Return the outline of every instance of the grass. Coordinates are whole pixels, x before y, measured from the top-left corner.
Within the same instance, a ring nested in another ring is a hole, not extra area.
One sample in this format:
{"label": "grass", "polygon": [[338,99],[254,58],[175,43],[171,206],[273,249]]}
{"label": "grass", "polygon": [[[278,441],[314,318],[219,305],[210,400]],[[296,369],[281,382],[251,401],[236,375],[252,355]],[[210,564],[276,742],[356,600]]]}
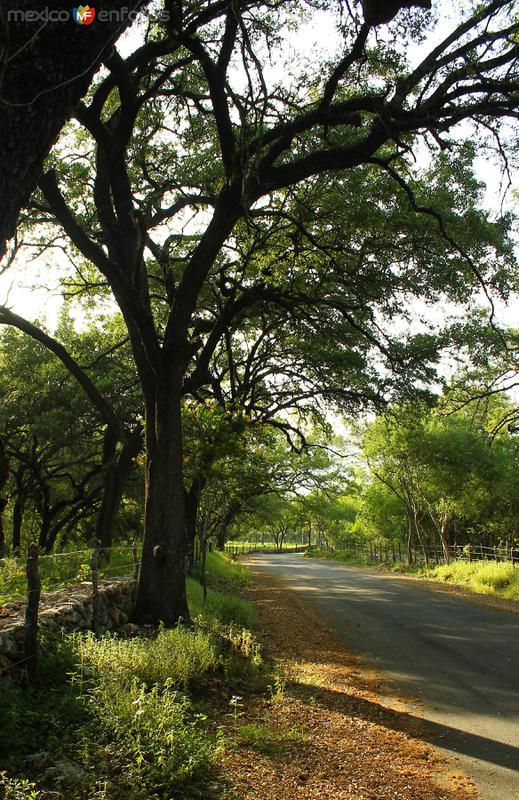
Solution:
{"label": "grass", "polygon": [[434,581],[461,586],[475,593],[513,600],[519,600],[519,570],[509,562],[477,561],[456,560],[447,565],[440,565],[432,567],[409,565],[404,562],[396,562],[382,565],[371,561],[363,556],[355,556],[339,551],[332,552],[314,548],[307,554],[312,557],[322,557],[332,561],[360,566],[370,566],[396,574],[408,574]]}
{"label": "grass", "polygon": [[250,628],[253,622],[252,604],[223,590],[224,586],[245,586],[250,580],[243,566],[220,554],[212,554],[207,563],[210,580],[217,582],[220,589],[210,589],[204,602],[201,587],[193,577],[188,582],[188,596],[191,612],[199,624],[193,629],[160,629],[155,636],[122,639],[110,633],[98,638],[91,634],[74,634],[43,645],[40,662],[40,682],[33,689],[3,678],[0,688],[0,762],[0,800],[101,800],[190,800],[210,796],[207,786],[215,781],[219,756],[223,746],[234,746],[234,733],[225,734],[216,721],[236,688],[243,696],[246,690],[265,683],[259,646]]}
{"label": "grass", "polygon": [[[47,591],[73,585],[91,578],[91,551],[60,553],[49,556],[40,556],[39,567],[42,590]],[[207,554],[206,567],[208,581],[214,588],[232,592],[250,585],[250,578],[246,568],[226,553],[211,552]],[[0,603],[26,597],[27,583],[25,572],[25,560],[20,558],[7,558],[0,561]],[[110,562],[100,569],[99,578],[104,578],[131,575],[133,570],[132,557],[130,548],[114,548],[111,554]],[[195,570],[195,577],[199,577],[199,571]]]}
{"label": "grass", "polygon": [[[229,591],[233,591],[250,586],[251,582],[250,576],[246,567],[236,560],[229,554],[217,551],[210,551],[206,557],[206,571],[209,583]],[[195,568],[194,574],[199,578],[199,568]]]}
{"label": "grass", "polygon": [[218,621],[226,624],[235,623],[249,629],[254,626],[254,616],[252,606],[249,602],[226,592],[208,588],[207,597],[204,601],[202,587],[195,579],[191,578],[187,582],[188,600],[190,611],[193,618],[200,618],[208,623]]}
{"label": "grass", "polygon": [[462,586],[476,593],[495,596],[513,600],[519,600],[519,570],[509,562],[475,561],[471,563],[464,561],[455,561],[448,565],[442,565],[429,569],[424,573],[425,577],[447,583],[451,583]]}
{"label": "grass", "polygon": [[99,640],[91,633],[73,636],[74,650],[81,666],[81,673],[96,679],[110,681],[114,686],[131,687],[134,682],[149,689],[156,686],[162,688],[169,686],[186,692],[203,683],[205,676],[216,669],[220,662],[220,656],[215,642],[203,630],[180,628],[160,630],[156,638],[137,638],[130,640],[121,639],[113,635],[105,635]]}
{"label": "grass", "polygon": [[280,755],[288,751],[294,743],[304,742],[307,737],[307,735],[301,727],[293,726],[286,728],[274,727],[264,722],[250,723],[238,724],[235,731],[235,741],[238,746],[248,747],[256,750],[261,753],[266,755],[275,754]]}

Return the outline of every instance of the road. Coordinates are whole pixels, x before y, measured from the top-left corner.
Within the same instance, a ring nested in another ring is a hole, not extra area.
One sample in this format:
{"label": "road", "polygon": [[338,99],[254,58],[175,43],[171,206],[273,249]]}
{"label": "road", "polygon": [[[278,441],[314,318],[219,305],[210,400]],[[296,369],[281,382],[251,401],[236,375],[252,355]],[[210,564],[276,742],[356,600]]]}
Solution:
{"label": "road", "polygon": [[519,800],[519,615],[470,602],[462,597],[432,590],[417,582],[315,559],[308,559],[299,554],[262,554],[249,557],[259,571],[273,573],[313,603],[322,616],[343,639],[349,649],[377,668],[391,690],[405,697],[408,711],[423,722],[424,734],[445,752],[451,761],[473,779],[482,800]]}

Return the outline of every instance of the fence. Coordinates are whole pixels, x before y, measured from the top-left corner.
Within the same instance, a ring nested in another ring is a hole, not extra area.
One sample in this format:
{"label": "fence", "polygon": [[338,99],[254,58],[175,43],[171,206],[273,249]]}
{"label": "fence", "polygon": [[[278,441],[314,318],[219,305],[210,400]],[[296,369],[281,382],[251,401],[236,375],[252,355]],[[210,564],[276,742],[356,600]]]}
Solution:
{"label": "fence", "polygon": [[257,553],[269,553],[292,552],[304,552],[308,549],[306,545],[288,545],[282,544],[281,547],[277,547],[274,543],[263,544],[232,542],[225,545],[225,552],[234,555],[239,555]]}
{"label": "fence", "polygon": [[[449,560],[464,560],[469,562],[485,560],[500,562],[509,562],[515,567],[519,567],[519,547],[506,547],[475,545],[469,544],[462,545],[455,544],[448,546]],[[359,555],[367,557],[372,561],[383,563],[402,561],[408,561],[408,551],[399,543],[375,542],[368,544],[350,543],[340,548],[354,556]],[[423,549],[418,550],[413,548],[411,552],[412,562],[416,564],[445,564],[445,555],[441,545],[427,546]]]}
{"label": "fence", "polygon": [[[38,662],[38,637],[41,593],[76,587],[89,587],[89,600],[92,606],[91,627],[97,633],[100,629],[100,581],[131,574],[133,585],[138,581],[139,555],[136,543],[127,547],[98,548],[41,556],[36,545],[32,544],[28,549],[25,562],[18,558],[0,559],[0,608],[4,627],[0,627],[1,641],[16,654],[12,665],[0,664],[0,674],[7,671],[13,666],[24,666],[30,679],[36,677]],[[24,636],[20,655],[17,651],[16,640],[20,633]],[[24,614],[23,625],[15,625],[21,614]],[[85,627],[84,618],[78,627]],[[12,633],[14,640],[8,636]]]}

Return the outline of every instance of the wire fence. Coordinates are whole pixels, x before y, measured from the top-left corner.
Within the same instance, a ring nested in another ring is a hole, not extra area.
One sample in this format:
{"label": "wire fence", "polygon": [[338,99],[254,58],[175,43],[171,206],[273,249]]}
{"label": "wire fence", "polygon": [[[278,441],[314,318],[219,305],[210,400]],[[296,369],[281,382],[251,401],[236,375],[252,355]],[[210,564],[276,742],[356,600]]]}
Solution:
{"label": "wire fence", "polygon": [[[67,588],[91,580],[92,570],[92,561],[96,552],[100,555],[98,571],[100,579],[110,576],[122,575],[124,569],[132,569],[134,565],[134,550],[137,545],[129,545],[110,548],[92,548],[53,554],[39,555],[38,561],[42,592],[49,592]],[[25,598],[27,585],[26,570],[26,560],[18,557],[0,559],[0,605],[11,602],[15,602]],[[140,548],[137,548],[137,555],[140,556]]]}
{"label": "wire fence", "polygon": [[462,545],[456,544],[448,545],[445,549],[440,545],[427,545],[419,549],[413,548],[409,550],[400,543],[374,542],[367,544],[353,542],[342,545],[340,549],[354,556],[363,556],[372,561],[383,563],[393,563],[405,561],[417,564],[432,564],[437,565],[447,563],[447,561],[463,560],[469,562],[482,561],[505,562],[511,563],[515,567],[519,568],[519,548],[514,546],[488,546],[470,543]]}
{"label": "wire fence", "polygon": [[[92,629],[99,633],[99,599],[100,581],[108,578],[131,577],[136,585],[139,573],[139,549],[137,545],[108,548],[95,548],[41,556],[36,545],[32,544],[28,549],[25,561],[19,557],[0,559],[0,612],[9,626],[17,622],[23,612],[23,652],[11,664],[0,669],[0,675],[22,666],[31,680],[37,676],[39,643],[38,636],[41,593],[65,589],[69,590],[79,585],[87,586],[91,594],[92,610]],[[84,627],[84,623],[76,629]],[[5,604],[15,604],[10,607]]]}

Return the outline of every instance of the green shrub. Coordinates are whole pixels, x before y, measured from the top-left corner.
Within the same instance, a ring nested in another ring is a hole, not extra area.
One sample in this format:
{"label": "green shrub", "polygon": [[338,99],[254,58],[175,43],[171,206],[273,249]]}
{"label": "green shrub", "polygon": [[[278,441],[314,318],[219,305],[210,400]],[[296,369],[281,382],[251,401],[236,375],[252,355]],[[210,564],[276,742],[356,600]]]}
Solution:
{"label": "green shrub", "polygon": [[[188,781],[203,774],[214,763],[216,738],[209,735],[202,724],[205,718],[194,713],[192,705],[185,696],[173,690],[173,685],[167,680],[163,687],[153,686],[150,691],[136,680],[128,686],[118,685],[112,681],[104,680],[90,689],[88,701],[98,731],[111,745],[124,754],[125,764],[124,773],[118,778],[119,782],[131,786],[131,798],[165,797]],[[151,786],[155,792],[150,793]]]}
{"label": "green shrub", "polygon": [[74,636],[75,648],[81,667],[82,673],[104,683],[117,684],[127,687],[135,681],[150,688],[155,686],[162,687],[167,685],[179,687],[184,690],[200,683],[208,672],[215,670],[221,661],[216,645],[207,632],[179,627],[174,629],[160,631],[155,639],[137,638],[129,640],[119,639],[112,635],[106,635],[99,639],[92,634]]}
{"label": "green shrub", "polygon": [[38,800],[42,797],[41,793],[37,790],[35,785],[24,778],[20,779],[10,777],[4,772],[0,772],[0,800]]}
{"label": "green shrub", "polygon": [[[225,592],[210,589],[205,602],[200,584],[190,578],[188,592],[191,614],[199,620],[198,628],[161,629],[154,638],[121,639],[110,633],[98,638],[91,634],[77,634],[43,642],[40,663],[40,684],[30,690],[4,679],[0,687],[0,746],[8,774],[0,774],[0,800],[37,800],[52,796],[58,800],[82,800],[86,797],[108,800],[131,798],[135,800],[165,800],[173,797],[192,798],[204,796],[204,781],[210,776],[221,744],[220,737],[187,694],[208,684],[226,681],[228,687],[249,688],[262,679],[260,647],[249,629],[253,621],[252,604]],[[46,764],[71,763],[79,776],[77,784],[67,786],[58,772],[44,780],[21,767],[25,754],[47,752]],[[246,585],[249,577],[244,567],[219,554],[211,554],[209,565],[224,585]]]}
{"label": "green shrub", "polygon": [[12,558],[7,558],[0,561],[0,603],[5,602],[25,596],[27,589],[27,581],[25,573],[25,567],[23,563],[20,559]]}
{"label": "green shrub", "polygon": [[24,754],[60,747],[62,738],[69,730],[86,721],[87,715],[76,690],[71,684],[70,675],[76,668],[72,648],[67,636],[53,642],[43,641],[39,659],[39,684],[34,688],[24,687],[10,678],[0,678],[0,760],[5,764],[7,759],[14,760]]}
{"label": "green shrub", "polygon": [[[42,591],[52,591],[64,587],[72,586],[82,581],[91,580],[91,566],[92,550],[57,553],[50,555],[40,555],[39,562],[39,568]],[[27,589],[27,582],[25,572],[25,558],[8,558],[0,561],[0,603],[25,597]],[[101,565],[99,572],[99,579],[131,575],[133,570],[132,557],[129,547],[113,548],[110,557],[110,561]]]}

